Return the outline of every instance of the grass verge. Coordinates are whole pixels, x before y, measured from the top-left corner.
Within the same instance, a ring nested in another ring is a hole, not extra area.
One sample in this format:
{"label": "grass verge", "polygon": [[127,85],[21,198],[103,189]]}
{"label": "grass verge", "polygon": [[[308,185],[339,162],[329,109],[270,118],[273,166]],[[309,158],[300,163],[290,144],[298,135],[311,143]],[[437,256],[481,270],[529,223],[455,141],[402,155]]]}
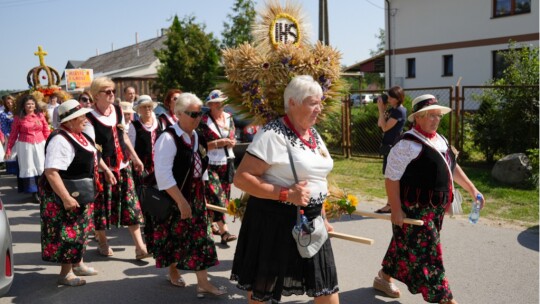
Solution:
{"label": "grass verge", "polygon": [[[491,167],[465,164],[461,165],[464,171],[475,185],[485,196],[487,204],[481,213],[481,217],[516,225],[530,227],[538,226],[539,216],[539,189],[520,189],[498,183],[491,178]],[[334,168],[329,178],[330,182],[334,182],[340,187],[357,196],[367,200],[385,199],[384,178],[382,174],[382,159],[364,158],[354,158],[348,159],[338,156],[334,156]],[[472,198],[461,187],[457,186],[464,198],[462,207],[464,214],[468,214],[471,208]]]}

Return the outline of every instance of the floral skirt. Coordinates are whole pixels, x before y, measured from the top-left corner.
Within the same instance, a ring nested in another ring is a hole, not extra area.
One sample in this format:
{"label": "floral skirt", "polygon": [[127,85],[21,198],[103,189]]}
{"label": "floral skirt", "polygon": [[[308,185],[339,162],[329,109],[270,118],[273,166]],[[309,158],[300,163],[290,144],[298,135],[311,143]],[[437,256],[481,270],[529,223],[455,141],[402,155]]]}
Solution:
{"label": "floral skirt", "polygon": [[41,197],[40,213],[41,221],[41,249],[42,259],[45,261],[67,264],[71,264],[80,262],[86,247],[88,234],[94,229],[93,216],[94,204],[91,203],[69,211],[65,210],[63,206],[56,204],[54,193],[51,192],[41,191],[40,195]]}
{"label": "floral skirt", "polygon": [[[214,205],[223,207],[227,207],[229,203],[230,198],[231,186],[228,181],[227,170],[227,164],[223,165],[209,165],[208,170],[208,176],[209,180],[206,184],[206,196],[208,203]],[[225,216],[223,213],[214,211],[209,211],[213,222],[223,221],[225,224]]]}
{"label": "floral skirt", "polygon": [[141,211],[139,199],[136,193],[133,180],[131,166],[128,166],[118,172],[120,174],[114,173],[118,183],[114,186],[107,183],[102,172],[99,173],[103,186],[104,191],[99,193],[95,201],[94,220],[96,230],[100,230],[109,229],[113,226],[128,226],[145,223]]}
{"label": "floral skirt", "polygon": [[393,236],[386,254],[382,263],[383,271],[394,278],[406,284],[410,292],[414,294],[421,293],[425,301],[432,303],[451,300],[453,298],[445,272],[442,255],[442,247],[440,241],[440,233],[447,203],[436,206],[419,207],[404,201],[402,208],[408,218],[419,219],[425,221],[423,226],[403,224],[402,228],[393,224]]}
{"label": "floral skirt", "polygon": [[[251,196],[248,202],[245,215],[242,222],[232,267],[231,280],[237,281],[237,287],[242,290],[253,291],[252,298],[258,301],[270,301],[279,302],[282,296],[299,295],[306,294],[311,297],[330,295],[339,291],[336,268],[330,239],[329,238],[316,255],[311,258],[301,258],[291,233],[296,220],[296,207],[272,200],[262,199]],[[312,207],[318,211],[317,215],[306,209],[306,215],[310,219],[320,214],[321,206]]]}
{"label": "floral skirt", "polygon": [[195,271],[204,270],[219,264],[215,245],[210,230],[210,224],[204,196],[204,185],[202,180],[198,179],[193,181],[191,190],[192,196],[188,201],[191,207],[193,217],[182,221],[180,212],[176,204],[173,203],[171,215],[164,223],[158,223],[151,217],[146,214],[146,222],[144,230],[148,251],[152,253],[156,261],[156,267],[160,268],[167,267],[175,262],[178,269]]}

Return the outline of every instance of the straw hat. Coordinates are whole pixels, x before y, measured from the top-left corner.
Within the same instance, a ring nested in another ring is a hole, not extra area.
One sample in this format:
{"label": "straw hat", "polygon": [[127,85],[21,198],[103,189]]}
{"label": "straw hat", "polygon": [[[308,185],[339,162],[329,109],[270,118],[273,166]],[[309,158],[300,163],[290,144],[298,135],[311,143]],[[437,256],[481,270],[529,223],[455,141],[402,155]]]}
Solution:
{"label": "straw hat", "polygon": [[122,111],[124,114],[131,113],[135,113],[135,111],[133,109],[133,104],[130,102],[125,101],[121,101],[120,103],[121,109],[122,107]]}
{"label": "straw hat", "polygon": [[153,108],[154,110],[157,106],[157,103],[153,101],[151,97],[148,95],[141,95],[135,103],[133,107],[135,111],[138,111],[138,108],[143,105],[150,104],[154,107]]}
{"label": "straw hat", "polygon": [[216,90],[211,91],[207,98],[206,97],[205,102],[206,104],[214,102],[221,102],[225,101],[228,97],[220,90],[216,89]]}
{"label": "straw hat", "polygon": [[58,116],[60,120],[60,123],[64,123],[78,117],[86,114],[93,110],[89,108],[82,107],[78,101],[73,99],[71,99],[62,103],[58,108]]}
{"label": "straw hat", "polygon": [[441,110],[441,114],[446,114],[452,111],[452,109],[444,106],[439,105],[435,96],[429,94],[425,94],[417,97],[412,101],[412,114],[409,115],[408,120],[413,123],[415,114],[425,111],[434,110],[436,109]]}

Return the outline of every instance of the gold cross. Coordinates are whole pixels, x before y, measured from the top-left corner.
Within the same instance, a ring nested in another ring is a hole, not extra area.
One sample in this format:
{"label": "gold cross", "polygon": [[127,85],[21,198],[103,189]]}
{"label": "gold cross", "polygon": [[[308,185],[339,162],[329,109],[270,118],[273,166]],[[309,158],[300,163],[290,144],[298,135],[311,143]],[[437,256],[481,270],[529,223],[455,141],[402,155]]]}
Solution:
{"label": "gold cross", "polygon": [[45,66],[44,61],[44,55],[45,57],[48,53],[44,51],[43,51],[41,46],[38,46],[38,52],[36,52],[33,54],[39,57],[40,65],[41,66]]}

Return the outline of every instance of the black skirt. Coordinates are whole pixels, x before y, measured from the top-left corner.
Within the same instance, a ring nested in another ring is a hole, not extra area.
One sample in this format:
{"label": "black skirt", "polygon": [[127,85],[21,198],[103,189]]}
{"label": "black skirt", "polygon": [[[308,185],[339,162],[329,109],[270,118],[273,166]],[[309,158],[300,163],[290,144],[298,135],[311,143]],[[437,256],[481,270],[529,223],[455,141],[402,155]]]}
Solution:
{"label": "black skirt", "polygon": [[[237,281],[237,287],[243,290],[252,291],[254,300],[279,302],[282,296],[299,295],[306,294],[311,297],[325,296],[338,292],[337,274],[330,239],[328,239],[317,254],[311,258],[301,258],[291,232],[296,220],[296,207],[271,200],[258,198],[251,196],[248,202],[245,214],[243,218],[233,262],[231,280]],[[310,220],[320,214],[322,205],[304,207],[305,214]]]}

